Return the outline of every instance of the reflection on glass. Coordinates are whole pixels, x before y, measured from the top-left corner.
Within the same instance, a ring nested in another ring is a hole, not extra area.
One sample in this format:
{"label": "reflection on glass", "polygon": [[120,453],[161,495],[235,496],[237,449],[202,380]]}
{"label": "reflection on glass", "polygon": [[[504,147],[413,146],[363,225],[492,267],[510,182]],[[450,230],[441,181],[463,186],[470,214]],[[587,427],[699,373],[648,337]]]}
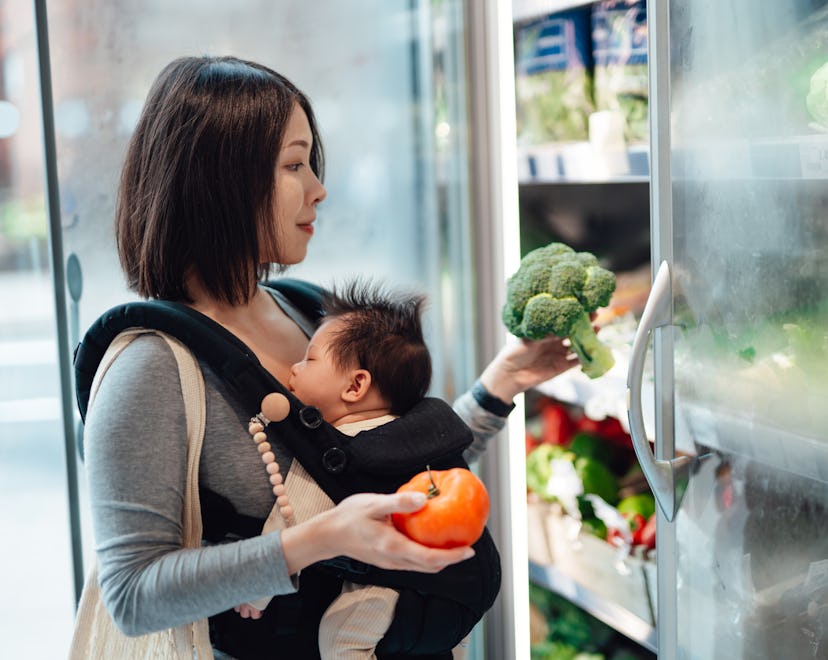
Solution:
{"label": "reflection on glass", "polygon": [[[828,342],[825,335],[828,319],[828,265],[822,247],[827,239],[823,186],[828,173],[828,129],[818,124],[820,73],[828,62],[828,9],[823,6],[812,12],[813,2],[774,3],[765,19],[724,23],[716,11],[705,11],[703,3],[691,3],[680,11],[674,25],[676,52],[685,57],[674,69],[674,200],[682,293],[678,311],[684,328],[679,358],[691,363],[700,360],[706,368],[694,370],[701,378],[684,382],[686,397],[740,412],[741,416],[805,435],[818,435],[828,421],[828,409],[822,403],[828,395]],[[750,13],[748,3],[734,2],[735,8]]]}
{"label": "reflection on glass", "polygon": [[676,441],[705,457],[694,474],[678,518],[679,656],[740,658],[821,657],[828,654],[828,544],[824,531],[828,502],[828,283],[828,130],[823,122],[827,88],[821,83],[828,63],[828,8],[824,1],[801,0],[764,4],[760,17],[754,3],[740,0],[717,4],[696,0],[671,7],[673,224],[676,288],[675,372],[678,398],[677,429],[687,436]]}
{"label": "reflection on glass", "polygon": [[85,327],[106,308],[129,299],[120,274],[111,229],[121,159],[150,83],[167,62],[184,54],[230,54],[261,62],[288,76],[312,99],[326,151],[326,201],[320,206],[316,232],[307,260],[288,274],[329,285],[343,276],[359,273],[424,288],[430,297],[427,327],[435,365],[434,393],[451,396],[452,381],[460,377],[456,364],[466,369],[474,356],[472,343],[459,343],[458,337],[472,335],[468,296],[444,300],[444,291],[465,292],[469,286],[468,212],[465,187],[464,64],[455,51],[462,47],[462,2],[431,3],[405,0],[328,2],[322,4],[239,2],[192,3],[132,3],[92,0],[81,5],[51,4],[50,27],[65,252],[78,254],[86,287],[80,303],[80,325]]}

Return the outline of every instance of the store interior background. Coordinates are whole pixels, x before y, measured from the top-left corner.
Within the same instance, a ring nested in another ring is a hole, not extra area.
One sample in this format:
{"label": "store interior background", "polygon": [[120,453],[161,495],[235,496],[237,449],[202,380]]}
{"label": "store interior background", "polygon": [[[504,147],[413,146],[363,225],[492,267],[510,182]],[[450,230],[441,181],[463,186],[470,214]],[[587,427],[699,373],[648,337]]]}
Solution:
{"label": "store interior background", "polygon": [[[487,284],[473,270],[485,267],[475,244],[488,219],[473,216],[469,161],[475,154],[469,87],[472,65],[466,61],[469,17],[463,2],[402,0],[325,3],[323,9],[296,2],[180,3],[79,0],[40,3],[48,23],[62,263],[78,267],[57,314],[50,234],[37,37],[33,2],[10,0],[0,5],[0,310],[0,517],[11,541],[0,546],[0,613],[8,624],[5,643],[28,657],[59,658],[72,632],[79,548],[87,568],[92,557],[92,536],[85,507],[82,464],[77,464],[78,511],[70,511],[64,419],[57,327],[63,327],[73,348],[86,325],[108,307],[132,298],[122,284],[110,228],[120,161],[149,83],[166,61],[185,53],[234,54],[265,63],[295,80],[313,99],[327,151],[328,201],[320,211],[319,230],[307,262],[290,273],[326,283],[345,273],[368,273],[427,288],[432,302],[427,320],[437,376],[432,393],[450,399],[473,379],[486,343],[476,318],[475,297],[503,295],[476,291]],[[544,174],[522,180],[519,199],[521,251],[556,238],[599,255],[609,268],[632,271],[649,263],[647,172],[598,181],[587,171],[579,182],[568,172],[559,186]],[[562,3],[515,3],[514,37]],[[566,2],[588,15],[592,2]],[[607,628],[604,637],[627,643]],[[532,155],[518,152],[524,167]],[[43,621],[49,621],[49,636],[43,636]]]}
{"label": "store interior background", "polygon": [[[307,261],[288,273],[327,284],[347,274],[361,273],[423,288],[430,298],[425,327],[435,366],[432,394],[450,400],[469,385],[506,336],[498,318],[506,278],[525,252],[555,239],[594,253],[618,275],[618,291],[598,320],[608,325],[602,337],[621,359],[606,377],[591,383],[575,371],[529,392],[511,418],[508,437],[485,457],[480,469],[495,497],[491,524],[506,565],[503,593],[473,640],[472,659],[508,660],[511,648],[534,660],[570,660],[573,649],[607,660],[651,660],[656,650],[655,549],[646,543],[589,533],[532,483],[526,457],[541,444],[565,445],[580,434],[599,438],[613,485],[608,500],[647,493],[626,434],[626,359],[650,288],[652,240],[647,81],[648,19],[644,0],[433,0],[263,1],[6,0],[0,3],[0,525],[0,612],[4,658],[63,658],[71,635],[81,565],[88,568],[93,546],[83,487],[83,467],[73,451],[78,420],[65,386],[71,352],[84,328],[108,307],[134,298],[123,286],[111,230],[120,161],[150,82],[165,63],[182,54],[232,54],[263,62],[294,80],[312,99],[325,143],[327,196]],[[783,140],[765,141],[745,159],[703,144],[701,161],[677,161],[692,183],[676,186],[675,203],[706,231],[678,227],[676,244],[686,272],[696,275],[696,293],[728,298],[729,311],[761,315],[780,303],[786,288],[807,300],[828,280],[824,264],[826,160],[819,135],[810,135],[793,159]],[[750,39],[686,56],[699,66],[683,80],[712,78],[726,65],[736,71],[748,40],[773,42],[774,27],[814,18],[794,42],[756,50],[768,78],[802,86],[783,70],[814,50],[825,62],[825,0],[765,3],[765,13],[739,33]],[[750,89],[751,94],[705,95],[704,112],[695,112],[699,99],[688,93],[679,138],[745,133],[796,138],[809,119],[783,95]],[[828,507],[825,475],[819,462],[802,460],[801,471],[768,477],[775,517],[798,505],[797,539],[814,556],[825,557],[814,531]],[[697,476],[698,510],[689,512],[690,527],[707,515],[724,537],[735,486],[725,460]],[[695,624],[713,615],[723,623],[697,637],[694,657],[711,657],[742,632],[717,612],[681,612]],[[45,142],[37,17],[46,18],[55,143]],[[727,579],[741,580],[740,554],[711,581],[707,555],[699,552],[698,581],[687,588],[725,589]],[[724,43],[733,31],[712,12],[698,12],[698,35],[707,30],[706,43]],[[727,257],[726,242],[740,249],[725,277],[704,265]],[[811,455],[825,456],[808,419],[800,419]],[[722,223],[716,205],[733,192],[733,206]],[[795,205],[796,230],[779,221]],[[781,445],[773,433],[759,447],[766,451]],[[742,399],[753,405],[763,396],[748,389]],[[693,441],[710,429],[679,431]],[[707,304],[699,300],[678,300],[678,308]],[[652,438],[653,409],[646,409],[647,432]],[[814,476],[804,497],[800,475]],[[717,608],[734,605],[713,595]],[[688,376],[685,388],[704,389]],[[737,397],[719,384],[729,404]],[[761,290],[766,297],[737,294]],[[777,567],[775,549],[766,561]]]}

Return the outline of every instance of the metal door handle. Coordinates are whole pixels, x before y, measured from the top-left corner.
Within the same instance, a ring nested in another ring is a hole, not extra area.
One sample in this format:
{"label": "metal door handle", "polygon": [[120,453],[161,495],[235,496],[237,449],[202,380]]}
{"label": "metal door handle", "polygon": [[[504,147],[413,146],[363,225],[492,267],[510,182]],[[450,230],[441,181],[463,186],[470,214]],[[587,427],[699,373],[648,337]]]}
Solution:
{"label": "metal door handle", "polygon": [[689,471],[691,460],[688,456],[663,460],[656,459],[646,435],[641,399],[645,360],[650,336],[656,328],[672,325],[672,283],[669,265],[665,260],[660,265],[633,341],[627,381],[627,410],[632,443],[643,472],[666,519],[672,521],[678,509],[683,490],[680,486]]}

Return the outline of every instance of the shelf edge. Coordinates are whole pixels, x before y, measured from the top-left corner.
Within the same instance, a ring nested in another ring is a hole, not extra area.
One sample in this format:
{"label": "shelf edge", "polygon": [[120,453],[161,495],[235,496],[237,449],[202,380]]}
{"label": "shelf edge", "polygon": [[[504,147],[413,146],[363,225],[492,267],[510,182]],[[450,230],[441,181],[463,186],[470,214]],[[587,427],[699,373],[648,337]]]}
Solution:
{"label": "shelf edge", "polygon": [[620,633],[654,653],[658,652],[656,628],[624,608],[600,596],[588,588],[559,571],[552,565],[542,565],[529,560],[529,577],[532,582],[564,597]]}

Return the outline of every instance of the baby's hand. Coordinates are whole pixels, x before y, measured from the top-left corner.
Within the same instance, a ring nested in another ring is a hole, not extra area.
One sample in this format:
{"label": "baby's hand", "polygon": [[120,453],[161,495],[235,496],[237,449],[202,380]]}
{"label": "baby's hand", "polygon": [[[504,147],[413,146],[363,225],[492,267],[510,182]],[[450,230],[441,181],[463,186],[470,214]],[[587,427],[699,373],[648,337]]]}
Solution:
{"label": "baby's hand", "polygon": [[234,610],[239,613],[242,618],[260,619],[262,615],[262,611],[257,609],[248,603],[246,603],[234,607]]}

